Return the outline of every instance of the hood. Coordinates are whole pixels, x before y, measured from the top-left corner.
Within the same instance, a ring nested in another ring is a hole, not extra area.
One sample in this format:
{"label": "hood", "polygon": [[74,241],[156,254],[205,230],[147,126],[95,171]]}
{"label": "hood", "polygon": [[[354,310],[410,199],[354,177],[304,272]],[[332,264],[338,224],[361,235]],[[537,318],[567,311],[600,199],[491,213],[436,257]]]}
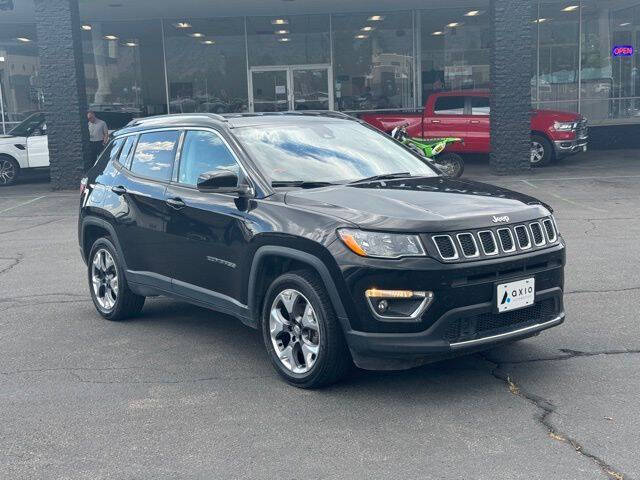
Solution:
{"label": "hood", "polygon": [[576,122],[582,119],[581,115],[576,113],[563,111],[549,110],[534,110],[534,115],[543,115],[548,118],[555,121],[564,122]]}
{"label": "hood", "polygon": [[0,143],[4,144],[5,143],[20,143],[26,141],[25,137],[21,137],[9,135],[0,135]]}
{"label": "hood", "polygon": [[548,215],[551,209],[537,199],[509,190],[483,183],[439,177],[387,180],[358,185],[343,185],[314,189],[290,191],[284,199],[287,204],[340,218],[364,229],[388,231],[427,232],[439,232],[496,226],[491,217],[509,216],[508,223],[528,221]]}

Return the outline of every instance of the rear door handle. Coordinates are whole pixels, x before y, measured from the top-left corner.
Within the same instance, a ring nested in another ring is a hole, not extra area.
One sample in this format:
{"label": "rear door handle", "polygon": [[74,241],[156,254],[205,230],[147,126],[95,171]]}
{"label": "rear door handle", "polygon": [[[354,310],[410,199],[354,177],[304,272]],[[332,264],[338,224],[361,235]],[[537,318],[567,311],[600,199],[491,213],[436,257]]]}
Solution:
{"label": "rear door handle", "polygon": [[434,124],[439,124],[442,122],[439,120],[432,120],[431,123]]}
{"label": "rear door handle", "polygon": [[118,195],[122,195],[126,193],[127,193],[127,191],[125,187],[121,186],[115,186],[111,188],[112,192]]}
{"label": "rear door handle", "polygon": [[478,120],[470,120],[470,123],[473,124],[480,124],[480,121]]}
{"label": "rear door handle", "polygon": [[186,205],[182,200],[182,199],[175,197],[177,198],[171,198],[166,200],[166,203],[171,207],[177,210],[179,210],[185,207]]}

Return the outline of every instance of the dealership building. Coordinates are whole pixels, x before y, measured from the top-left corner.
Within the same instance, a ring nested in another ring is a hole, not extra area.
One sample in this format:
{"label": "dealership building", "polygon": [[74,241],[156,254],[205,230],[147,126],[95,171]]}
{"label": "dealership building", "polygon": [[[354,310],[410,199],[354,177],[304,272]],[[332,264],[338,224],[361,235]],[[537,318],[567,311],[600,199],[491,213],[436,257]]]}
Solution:
{"label": "dealership building", "polygon": [[640,43],[640,2],[621,0],[572,0],[556,1],[510,0],[235,0],[0,0],[0,134],[35,111],[46,111],[53,188],[76,186],[89,151],[85,111],[94,109],[114,130],[135,117],[184,112],[264,112],[294,110],[339,110],[355,115],[372,111],[418,111],[430,93],[443,90],[490,89],[492,164],[497,173],[529,168],[530,109],[536,108],[577,112],[588,118],[593,147],[633,146],[640,141],[640,76],[637,48]]}

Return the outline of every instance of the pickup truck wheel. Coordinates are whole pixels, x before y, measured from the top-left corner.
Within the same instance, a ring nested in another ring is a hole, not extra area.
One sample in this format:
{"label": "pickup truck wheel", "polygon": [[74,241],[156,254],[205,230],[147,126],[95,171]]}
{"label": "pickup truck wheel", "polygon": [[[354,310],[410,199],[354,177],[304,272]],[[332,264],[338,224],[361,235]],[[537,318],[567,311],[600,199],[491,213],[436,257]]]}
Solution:
{"label": "pickup truck wheel", "polygon": [[20,171],[19,165],[16,160],[9,156],[5,155],[0,155],[0,186],[8,186],[14,184],[18,178]]}
{"label": "pickup truck wheel", "polygon": [[553,152],[551,143],[546,138],[539,135],[532,135],[531,140],[531,166],[536,167],[544,166],[549,164],[553,157]]}
{"label": "pickup truck wheel", "polygon": [[129,288],[124,275],[123,268],[114,246],[110,239],[102,237],[96,240],[91,249],[88,264],[88,281],[92,300],[98,312],[105,318],[112,321],[120,321],[135,315],[141,311],[145,301],[145,297],[134,294]]}
{"label": "pickup truck wheel", "polygon": [[341,328],[322,282],[314,273],[302,270],[281,275],[269,287],[263,307],[262,322],[263,339],[271,361],[278,372],[288,383],[300,388],[318,388],[340,381],[348,371],[352,363]]}

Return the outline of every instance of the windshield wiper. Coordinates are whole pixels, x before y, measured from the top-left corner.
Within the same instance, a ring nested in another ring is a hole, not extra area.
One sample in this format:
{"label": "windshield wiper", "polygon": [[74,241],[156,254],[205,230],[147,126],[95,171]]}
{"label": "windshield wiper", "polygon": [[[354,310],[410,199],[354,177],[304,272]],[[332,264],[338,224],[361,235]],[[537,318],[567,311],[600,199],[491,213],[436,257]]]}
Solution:
{"label": "windshield wiper", "polygon": [[335,184],[330,182],[314,181],[310,181],[294,180],[292,181],[274,181],[270,184],[275,188],[282,187],[288,187],[311,188],[317,188],[335,185]]}
{"label": "windshield wiper", "polygon": [[399,173],[394,173],[378,175],[365,178],[354,181],[348,183],[348,185],[377,181],[378,180],[382,180],[400,178],[411,177],[410,172],[397,172]]}

